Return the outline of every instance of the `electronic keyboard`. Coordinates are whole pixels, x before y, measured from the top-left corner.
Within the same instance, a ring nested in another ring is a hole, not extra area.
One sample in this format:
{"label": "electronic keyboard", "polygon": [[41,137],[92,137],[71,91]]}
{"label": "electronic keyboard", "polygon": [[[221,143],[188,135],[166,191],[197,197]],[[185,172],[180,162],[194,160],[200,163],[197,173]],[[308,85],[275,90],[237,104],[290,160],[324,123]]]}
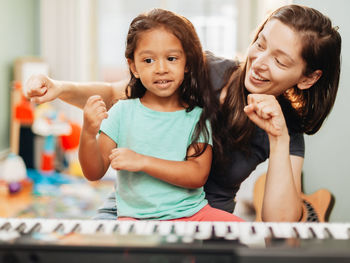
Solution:
{"label": "electronic keyboard", "polygon": [[303,223],[221,222],[146,221],[76,220],[42,219],[0,218],[0,262],[79,262],[83,263],[92,262],[177,262],[270,262],[330,262],[350,262],[350,223]]}

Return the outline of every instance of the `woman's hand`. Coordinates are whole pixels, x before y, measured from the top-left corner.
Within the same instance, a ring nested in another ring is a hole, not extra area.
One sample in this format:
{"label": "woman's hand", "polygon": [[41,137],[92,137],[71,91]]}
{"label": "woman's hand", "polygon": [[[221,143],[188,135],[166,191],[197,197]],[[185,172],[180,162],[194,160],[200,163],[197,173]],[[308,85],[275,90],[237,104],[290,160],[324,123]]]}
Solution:
{"label": "woman's hand", "polygon": [[280,105],[274,95],[256,94],[249,94],[247,99],[248,105],[244,109],[245,112],[250,119],[258,126],[262,129],[266,131],[270,136],[280,136],[284,134],[288,134],[288,131],[283,113],[281,109]]}
{"label": "woman's hand", "polygon": [[32,75],[26,82],[23,89],[25,96],[29,98],[32,102],[40,104],[41,103],[48,102],[58,98],[62,91],[61,86],[59,81],[55,81],[44,75],[40,74],[38,75]]}
{"label": "woman's hand", "polygon": [[89,97],[84,108],[84,118],[83,131],[89,135],[95,137],[99,131],[102,120],[108,117],[108,115],[105,103],[99,95],[95,95],[90,97]]}
{"label": "woman's hand", "polygon": [[126,148],[116,148],[114,149],[113,149],[109,157],[109,158],[111,162],[111,166],[113,169],[120,170],[125,170],[133,172],[141,171],[143,166],[143,162],[144,156]]}

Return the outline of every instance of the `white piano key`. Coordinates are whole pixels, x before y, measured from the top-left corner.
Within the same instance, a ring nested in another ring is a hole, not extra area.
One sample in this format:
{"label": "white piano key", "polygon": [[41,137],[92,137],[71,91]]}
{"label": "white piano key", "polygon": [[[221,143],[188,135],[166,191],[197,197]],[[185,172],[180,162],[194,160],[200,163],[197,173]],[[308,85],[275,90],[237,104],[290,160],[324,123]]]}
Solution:
{"label": "white piano key", "polygon": [[144,232],[146,228],[146,226],[148,222],[149,221],[145,221],[141,220],[139,221],[135,221],[133,225],[133,233],[139,235],[147,235]]}
{"label": "white piano key", "polygon": [[96,220],[103,225],[103,230],[102,232],[106,234],[113,234],[115,232],[116,228],[118,228],[119,224],[118,226],[118,221],[110,220]]}
{"label": "white piano key", "polygon": [[340,223],[333,223],[331,224],[327,224],[326,226],[329,230],[333,237],[333,238],[342,240],[346,240],[350,239],[349,233],[350,225],[350,224]]}
{"label": "white piano key", "polygon": [[266,230],[266,226],[264,229],[264,224],[255,222],[251,223],[250,222],[246,222],[244,223],[240,223],[239,226],[239,239],[241,243],[246,245],[250,247],[263,247],[265,246]]}
{"label": "white piano key", "polygon": [[227,226],[230,230],[226,236],[225,235],[225,239],[230,240],[234,240],[239,239],[240,233],[240,229],[239,227],[240,223],[236,222],[229,222],[228,221]]}
{"label": "white piano key", "polygon": [[297,234],[298,237],[302,239],[308,239],[312,238],[312,234],[311,234],[307,223],[291,223],[293,228],[296,230]]}
{"label": "white piano key", "polygon": [[174,226],[175,234],[179,236],[184,236],[186,232],[186,227],[185,229],[186,223],[187,222],[181,221],[176,221],[178,222],[174,222]]}
{"label": "white piano key", "polygon": [[252,233],[251,233],[254,237],[255,238],[264,238],[271,237],[271,233],[269,229],[269,227],[270,225],[265,223],[259,222],[253,222],[252,225]]}
{"label": "white piano key", "polygon": [[41,225],[39,232],[42,233],[52,233],[55,229],[60,223],[60,220],[56,219],[38,219],[38,223],[40,223],[40,227]]}
{"label": "white piano key", "polygon": [[118,228],[117,232],[122,235],[126,235],[129,234],[130,230],[130,228],[134,222],[135,221],[119,221],[118,224]]}
{"label": "white piano key", "polygon": [[198,228],[199,232],[200,230],[198,227],[198,222],[194,222],[188,221],[187,223],[186,221],[185,227],[185,231],[184,235],[189,236],[194,236]]}
{"label": "white piano key", "polygon": [[158,231],[159,235],[164,236],[172,234],[171,232],[172,230],[173,222],[167,221],[160,221],[158,225]]}
{"label": "white piano key", "polygon": [[317,239],[324,239],[328,237],[326,232],[324,224],[320,223],[305,223],[306,227],[310,229],[310,231],[314,233],[315,234]]}
{"label": "white piano key", "polygon": [[153,235],[155,234],[155,230],[158,224],[158,221],[148,221],[141,233],[143,234],[141,235]]}
{"label": "white piano key", "polygon": [[79,233],[84,234],[94,234],[98,232],[97,230],[101,224],[100,222],[96,220],[97,221],[91,220],[84,220],[80,222],[79,221],[79,226],[80,230]]}
{"label": "white piano key", "polygon": [[197,225],[198,232],[195,233],[195,238],[197,239],[204,240],[208,239],[212,237],[212,223],[210,222],[201,222],[201,224]]}
{"label": "white piano key", "polygon": [[215,236],[217,237],[224,238],[228,233],[228,224],[225,222],[213,222],[213,226],[215,231]]}
{"label": "white piano key", "polygon": [[68,233],[74,232],[75,228],[79,226],[80,222],[79,220],[72,220],[64,219],[66,220],[62,220],[61,222],[63,225],[63,231],[61,231],[65,234],[69,234]]}
{"label": "white piano key", "polygon": [[271,228],[273,232],[275,238],[295,238],[296,236],[295,232],[294,232],[290,223],[270,223],[269,225]]}

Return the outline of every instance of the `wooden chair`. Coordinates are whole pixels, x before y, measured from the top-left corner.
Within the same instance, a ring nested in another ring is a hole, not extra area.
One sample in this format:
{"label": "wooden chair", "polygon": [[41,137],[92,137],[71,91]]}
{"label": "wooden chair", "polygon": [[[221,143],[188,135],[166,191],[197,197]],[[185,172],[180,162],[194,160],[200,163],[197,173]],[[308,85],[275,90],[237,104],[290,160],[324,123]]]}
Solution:
{"label": "wooden chair", "polygon": [[[333,198],[331,194],[328,190],[324,189],[319,189],[319,190],[309,195],[302,193],[303,209],[303,215],[300,221],[303,222],[324,222],[328,221],[328,218],[334,202]],[[255,183],[254,187],[253,198],[253,204],[255,209],[256,215],[255,221],[262,221],[261,216],[262,206],[264,194],[265,184],[266,178],[266,174],[264,174],[259,177]]]}

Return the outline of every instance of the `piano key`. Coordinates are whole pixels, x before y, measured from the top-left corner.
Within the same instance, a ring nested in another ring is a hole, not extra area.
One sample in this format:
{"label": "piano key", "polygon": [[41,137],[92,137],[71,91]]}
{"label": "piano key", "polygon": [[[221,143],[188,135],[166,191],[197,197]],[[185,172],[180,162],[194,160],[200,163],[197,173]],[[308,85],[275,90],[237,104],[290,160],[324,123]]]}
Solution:
{"label": "piano key", "polygon": [[270,228],[271,227],[273,234],[275,238],[296,238],[296,233],[294,232],[292,227],[290,223],[269,223]]}
{"label": "piano key", "polygon": [[224,238],[229,232],[229,228],[227,223],[225,222],[213,222],[213,228],[215,237]]}
{"label": "piano key", "polygon": [[141,235],[154,235],[157,231],[157,226],[158,228],[157,221],[148,221],[146,225],[141,233],[143,234]]}
{"label": "piano key", "polygon": [[100,231],[106,234],[112,234],[117,231],[118,226],[117,222],[119,221],[105,220],[96,220],[103,225],[103,231]]}
{"label": "piano key", "polygon": [[118,223],[118,227],[117,232],[122,235],[124,235],[128,234],[133,223],[133,221],[119,221]]}
{"label": "piano key", "polygon": [[170,235],[171,234],[175,234],[174,231],[173,226],[173,222],[169,221],[161,221],[163,222],[159,222],[158,227],[158,234],[162,236]]}
{"label": "piano key", "polygon": [[299,224],[301,223],[292,223],[292,226],[298,238],[305,239],[309,239],[313,237],[312,233],[311,233],[307,223]]}
{"label": "piano key", "polygon": [[350,224],[338,223],[333,223],[331,224],[327,224],[327,228],[330,232],[331,233],[333,238],[336,239],[345,240],[350,239]]}
{"label": "piano key", "polygon": [[55,229],[59,223],[59,221],[54,219],[37,219],[36,222],[41,225],[39,230],[36,230],[36,232],[45,233],[50,233],[54,232]]}
{"label": "piano key", "polygon": [[8,222],[4,221],[0,226],[0,231],[6,230],[4,231],[6,231],[10,229],[11,227],[11,226],[10,222]]}
{"label": "piano key", "polygon": [[323,239],[328,238],[327,233],[326,233],[324,224],[320,223],[306,223],[306,225],[310,230],[315,238],[319,239]]}
{"label": "piano key", "polygon": [[228,223],[228,233],[225,237],[225,239],[230,240],[234,240],[239,239],[240,231],[239,226],[240,224],[236,222],[231,222],[233,223]]}
{"label": "piano key", "polygon": [[187,223],[189,222],[181,221],[176,221],[178,222],[174,222],[173,227],[174,225],[174,234],[178,235],[179,236],[184,236],[186,233],[186,228],[185,230],[186,223]]}
{"label": "piano key", "polygon": [[213,233],[213,226],[211,222],[202,222],[201,224],[197,224],[197,230],[195,233],[194,238],[200,240],[206,240],[211,238]]}

